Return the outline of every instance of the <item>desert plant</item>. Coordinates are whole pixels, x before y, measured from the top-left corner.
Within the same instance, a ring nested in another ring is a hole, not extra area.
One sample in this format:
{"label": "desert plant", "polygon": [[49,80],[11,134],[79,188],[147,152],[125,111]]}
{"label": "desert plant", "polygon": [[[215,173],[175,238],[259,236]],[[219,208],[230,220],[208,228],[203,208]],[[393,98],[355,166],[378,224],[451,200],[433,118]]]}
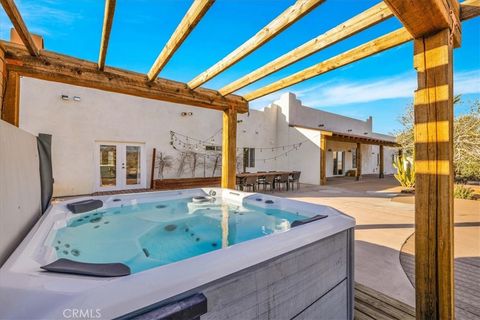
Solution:
{"label": "desert plant", "polygon": [[400,182],[401,186],[407,188],[414,188],[415,186],[415,172],[413,164],[410,161],[403,157],[398,157],[394,163],[393,164],[396,169],[397,169],[397,173],[394,175],[396,179]]}
{"label": "desert plant", "polygon": [[221,162],[221,158],[222,154],[220,153],[218,153],[214,155],[212,177],[215,177],[216,175],[216,171],[218,167],[219,167]]}
{"label": "desert plant", "polygon": [[154,166],[158,167],[158,175],[160,179],[164,179],[164,171],[172,168],[173,166],[173,157],[169,155],[164,155],[163,153],[159,153],[159,154],[156,158],[156,165]]}
{"label": "desert plant", "polygon": [[[453,159],[456,179],[465,181],[469,180],[480,181],[480,99],[472,102],[468,102],[470,105],[469,111],[463,114],[458,114],[454,120],[453,142],[454,148],[454,155]],[[396,132],[397,141],[402,147],[404,156],[413,156],[414,150],[414,110],[413,105],[410,105],[399,119],[402,126],[402,130]],[[458,105],[462,103],[460,96],[456,96],[453,104]]]}
{"label": "desert plant", "polygon": [[465,185],[456,185],[454,189],[454,197],[458,199],[463,199],[472,200],[474,197],[474,191],[472,188],[468,187]]}

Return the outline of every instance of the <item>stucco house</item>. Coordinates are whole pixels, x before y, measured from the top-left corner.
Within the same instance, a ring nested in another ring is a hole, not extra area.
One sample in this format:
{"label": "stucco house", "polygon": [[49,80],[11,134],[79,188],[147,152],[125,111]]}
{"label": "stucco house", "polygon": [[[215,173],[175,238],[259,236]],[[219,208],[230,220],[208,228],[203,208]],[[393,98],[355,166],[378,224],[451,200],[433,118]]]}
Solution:
{"label": "stucco house", "polygon": [[[98,191],[144,188],[149,187],[152,170],[155,179],[164,178],[207,177],[221,175],[221,112],[113,93],[87,88],[29,78],[21,78],[21,86],[19,127],[33,134],[46,133],[52,135],[52,155],[55,196],[87,194]],[[341,176],[356,168],[357,141],[361,141],[362,162],[361,169],[362,174],[378,174],[380,169],[379,144],[384,144],[384,174],[395,173],[391,162],[398,149],[387,146],[394,141],[394,137],[372,132],[372,118],[363,121],[307,107],[292,93],[288,93],[261,110],[254,110],[238,116],[237,157],[237,171],[297,170],[302,172],[300,179],[302,183],[321,184],[321,139],[327,134],[333,135],[326,142],[326,177]],[[152,167],[154,147],[156,151],[156,162]]]}

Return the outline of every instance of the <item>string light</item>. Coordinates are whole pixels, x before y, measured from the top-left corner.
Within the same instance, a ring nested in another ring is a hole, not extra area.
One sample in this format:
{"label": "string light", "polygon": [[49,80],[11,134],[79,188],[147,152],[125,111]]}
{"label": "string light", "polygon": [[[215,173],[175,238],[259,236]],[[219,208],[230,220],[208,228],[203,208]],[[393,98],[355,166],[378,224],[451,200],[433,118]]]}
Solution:
{"label": "string light", "polygon": [[[218,155],[221,153],[221,149],[213,143],[215,141],[214,137],[222,131],[220,127],[213,135],[206,139],[199,139],[173,131],[170,131],[170,136],[171,140],[170,143],[173,149],[183,154],[188,153],[194,153],[198,155],[202,155],[209,159],[210,155]],[[255,158],[256,161],[262,161],[265,163],[266,161],[275,160],[283,156],[288,157],[288,154],[301,148],[304,143],[320,137],[318,134],[317,136],[292,144],[278,146],[276,147],[262,147],[248,148],[251,149],[259,149],[261,153],[264,150],[271,149],[272,152],[280,149],[284,152],[271,157],[263,158]],[[207,146],[214,147],[213,149],[207,150]],[[209,152],[198,152],[198,150],[204,150]],[[238,146],[237,151],[244,149]]]}

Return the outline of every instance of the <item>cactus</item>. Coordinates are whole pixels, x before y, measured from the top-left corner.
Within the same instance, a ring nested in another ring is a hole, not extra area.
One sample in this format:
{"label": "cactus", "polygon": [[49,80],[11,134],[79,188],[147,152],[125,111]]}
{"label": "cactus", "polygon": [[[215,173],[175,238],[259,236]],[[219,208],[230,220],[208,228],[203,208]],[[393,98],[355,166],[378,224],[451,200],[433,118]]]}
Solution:
{"label": "cactus", "polygon": [[402,157],[398,157],[394,163],[393,164],[396,169],[397,169],[397,173],[394,175],[396,179],[400,182],[401,186],[407,188],[414,188],[415,186],[415,171],[413,163],[406,159]]}
{"label": "cactus", "polygon": [[471,188],[465,185],[456,185],[454,191],[454,197],[460,199],[474,200],[474,190]]}

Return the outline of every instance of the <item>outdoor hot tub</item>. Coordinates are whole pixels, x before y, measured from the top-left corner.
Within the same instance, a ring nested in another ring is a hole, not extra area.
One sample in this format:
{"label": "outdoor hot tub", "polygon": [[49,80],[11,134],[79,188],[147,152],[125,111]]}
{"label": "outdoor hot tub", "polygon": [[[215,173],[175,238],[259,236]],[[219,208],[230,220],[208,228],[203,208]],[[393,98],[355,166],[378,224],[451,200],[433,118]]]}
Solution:
{"label": "outdoor hot tub", "polygon": [[[70,199],[52,205],[0,270],[0,319],[123,318],[161,318],[175,313],[176,318],[191,319],[199,316],[203,319],[312,319],[353,319],[353,236],[354,220],[332,208],[260,194],[213,188]],[[103,206],[95,210],[73,214],[66,205],[87,199],[102,200]]]}

